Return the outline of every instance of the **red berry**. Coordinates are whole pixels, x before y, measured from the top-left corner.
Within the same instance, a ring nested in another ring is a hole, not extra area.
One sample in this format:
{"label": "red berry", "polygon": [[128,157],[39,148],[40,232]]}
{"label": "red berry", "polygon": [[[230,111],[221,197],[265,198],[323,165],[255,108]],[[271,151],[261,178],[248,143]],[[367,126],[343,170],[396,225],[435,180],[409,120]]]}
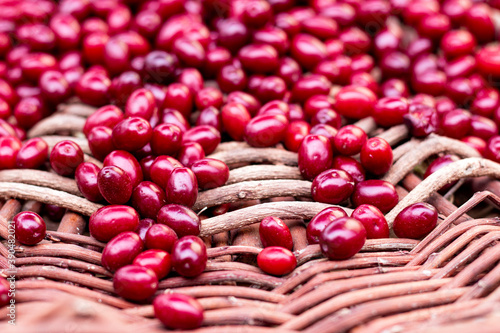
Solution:
{"label": "red berry", "polygon": [[224,185],[227,181],[229,177],[229,169],[225,163],[221,161],[213,159],[208,158],[204,158],[195,162],[191,165],[191,169],[194,173],[196,177],[199,188],[204,190],[219,187]]}
{"label": "red berry", "polygon": [[178,236],[176,234],[171,228],[166,225],[162,224],[153,224],[147,231],[145,235],[145,244],[148,249],[158,249],[166,251],[171,253],[174,243],[178,240]]}
{"label": "red berry", "polygon": [[222,92],[218,89],[213,87],[208,87],[200,90],[196,93],[195,100],[196,107],[199,109],[204,109],[212,106],[218,109],[222,106],[224,99]]}
{"label": "red berry", "polygon": [[77,167],[83,162],[84,158],[83,152],[79,146],[72,141],[66,140],[57,143],[53,148],[50,155],[50,163],[53,170],[60,175],[65,176],[70,176],[74,174]]}
{"label": "red berry", "polygon": [[175,168],[182,167],[182,164],[174,158],[169,156],[161,155],[156,158],[152,164],[150,170],[150,175],[153,182],[154,182],[162,188],[166,188],[171,173]]}
{"label": "red berry", "polygon": [[342,88],[337,94],[334,106],[335,110],[341,114],[350,118],[359,119],[370,116],[377,101],[375,94],[370,90],[364,87],[347,86]]}
{"label": "red berry", "polygon": [[140,117],[146,120],[150,119],[157,109],[157,108],[154,96],[152,92],[143,88],[141,88],[134,91],[128,98],[125,107],[125,117]]}
{"label": "red berry", "polygon": [[351,198],[355,208],[363,204],[370,204],[376,207],[382,211],[382,213],[386,213],[392,209],[398,202],[398,195],[394,186],[386,181],[380,180],[366,180],[358,183]]}
{"label": "red berry", "polygon": [[88,144],[93,156],[102,161],[106,158],[106,156],[116,149],[112,137],[112,129],[104,126],[96,126],[90,130],[90,132],[87,136]]}
{"label": "red berry", "polygon": [[389,228],[386,220],[384,216],[380,210],[376,207],[371,205],[366,204],[362,204],[353,211],[351,217],[357,220],[362,223],[366,230],[366,236],[368,239],[385,238],[389,238]]}
{"label": "red berry", "polygon": [[16,169],[16,164],[17,156],[22,147],[21,141],[15,137],[11,136],[0,136],[0,157],[2,161],[0,165],[0,170],[5,169]]}
{"label": "red berry", "polygon": [[334,139],[335,147],[338,152],[344,155],[354,155],[359,153],[365,144],[367,140],[367,136],[365,132],[360,128],[354,125],[348,125],[341,128],[337,133]]}
{"label": "red berry", "polygon": [[434,108],[424,106],[424,107],[411,111],[403,116],[405,125],[407,126],[411,134],[416,137],[425,137],[437,130],[439,122],[438,118],[437,113]]}
{"label": "red berry", "polygon": [[257,257],[257,263],[260,269],[269,274],[278,276],[285,275],[293,271],[297,265],[297,261],[293,253],[289,250],[285,248],[277,246],[271,246],[267,247],[260,252]]}
{"label": "red berry", "polygon": [[346,171],[335,169],[329,169],[316,176],[312,184],[311,191],[312,196],[315,201],[333,204],[338,204],[347,200],[354,191],[355,183],[352,177]]}
{"label": "red berry", "polygon": [[303,140],[298,153],[298,160],[299,170],[303,178],[310,180],[314,179],[317,175],[331,167],[333,154],[330,142],[326,137],[320,135],[308,134]]}
{"label": "red berry", "polygon": [[100,168],[94,164],[89,162],[85,162],[80,164],[77,168],[75,172],[75,178],[78,188],[85,198],[93,202],[99,202],[104,199],[99,189],[98,184],[98,176]]}
{"label": "red berry", "polygon": [[[304,137],[308,135],[312,127],[305,121],[301,120],[297,120],[290,123],[285,134],[284,141],[285,147],[289,150],[297,153]],[[315,134],[322,134],[320,133],[312,133]]]}
{"label": "red berry", "polygon": [[13,219],[15,226],[15,236],[16,240],[23,244],[28,245],[34,245],[40,242],[45,238],[46,232],[46,225],[44,220],[37,214],[33,212],[24,211],[17,214]]}
{"label": "red berry", "polygon": [[154,183],[149,181],[144,181],[137,185],[134,189],[132,193],[131,202],[132,206],[136,209],[140,216],[144,218],[156,219],[157,214],[161,207],[167,203],[166,198],[165,192],[161,187]]}
{"label": "red berry", "polygon": [[205,269],[207,262],[207,254],[206,247],[202,240],[195,236],[184,236],[175,243],[172,250],[172,266],[179,274],[185,277],[195,277],[201,274]]}
{"label": "red berry", "polygon": [[372,115],[375,120],[379,125],[387,127],[397,125],[403,123],[403,117],[408,111],[408,103],[406,99],[401,97],[386,97],[377,101],[376,105],[375,105],[373,110]]}
{"label": "red berry", "polygon": [[104,206],[92,214],[89,221],[89,229],[91,236],[100,241],[106,242],[122,232],[131,231],[136,230],[139,224],[139,217],[136,211],[132,207],[121,205],[112,205],[108,206]]}
{"label": "red berry", "polygon": [[444,135],[453,138],[460,139],[466,136],[470,132],[471,128],[471,115],[468,111],[461,109],[456,109],[446,113],[442,116],[440,124],[440,128]]}
{"label": "red berry", "polygon": [[19,151],[17,155],[16,164],[17,168],[36,169],[40,168],[45,162],[48,156],[48,145],[43,139],[39,138],[34,138],[25,142]]}
{"label": "red berry", "polygon": [[333,158],[332,168],[346,171],[353,179],[357,183],[365,180],[365,171],[363,167],[360,162],[355,159],[351,157],[339,155]]}
{"label": "red berry", "polygon": [[83,129],[84,135],[88,136],[92,128],[99,126],[104,126],[112,129],[114,126],[122,120],[124,116],[122,111],[117,107],[113,105],[108,105],[100,108],[87,118]]}
{"label": "red berry", "polygon": [[188,130],[183,134],[182,141],[184,143],[191,142],[195,142],[199,143],[202,147],[205,155],[209,155],[216,149],[219,144],[221,140],[221,136],[219,131],[215,128],[211,126],[205,125],[200,125],[192,128]]}
{"label": "red berry", "polygon": [[155,317],[159,319],[168,329],[179,329],[186,330],[199,328],[203,321],[203,308],[197,300],[189,296],[180,294],[162,294],[155,298],[153,302]]}
{"label": "red berry", "polygon": [[222,120],[223,127],[232,139],[238,141],[242,141],[244,136],[244,132],[247,125],[251,118],[250,114],[244,105],[232,102],[225,105],[221,110]]}
{"label": "red berry", "polygon": [[124,204],[128,202],[132,194],[133,187],[129,175],[120,168],[116,166],[106,166],[100,170],[97,178],[99,190],[104,199],[111,204]]}
{"label": "red berry", "polygon": [[119,150],[115,150],[108,155],[104,160],[103,165],[104,167],[109,166],[116,166],[120,168],[128,174],[132,183],[132,187],[136,186],[143,180],[143,176],[141,167],[138,161],[133,155],[128,152]]}
{"label": "red berry", "polygon": [[162,207],[159,211],[157,215],[157,223],[163,224],[171,228],[180,237],[191,235],[197,236],[200,232],[200,225],[201,227],[200,219],[196,213],[187,207],[175,204],[169,204]]}
{"label": "red berry", "polygon": [[261,115],[252,119],[245,127],[244,138],[247,143],[254,147],[271,147],[283,140],[288,126],[288,121],[284,115]]}
{"label": "red berry", "polygon": [[144,246],[143,242],[140,238],[139,235],[134,232],[123,232],[116,236],[107,243],[102,253],[102,266],[111,272],[113,272],[126,265],[131,264],[136,256],[142,252]]}
{"label": "red berry", "polygon": [[193,97],[188,87],[181,83],[174,83],[169,85],[166,91],[165,99],[163,104],[163,108],[171,108],[179,111],[185,118],[189,118],[193,108]]}
{"label": "red berry", "polygon": [[427,203],[416,203],[405,208],[395,217],[393,228],[396,235],[401,238],[409,238],[418,239],[424,237],[433,230],[437,223],[438,215],[437,209]]}
{"label": "red berry", "polygon": [[290,52],[293,58],[306,69],[310,69],[314,68],[317,64],[326,58],[327,52],[325,44],[315,37],[311,35],[305,34],[299,34],[293,38],[290,47]]}
{"label": "red berry", "polygon": [[306,232],[307,238],[309,244],[315,244],[319,243],[319,238],[321,233],[325,227],[333,221],[341,217],[347,217],[347,213],[343,209],[339,207],[329,207],[324,209],[311,219],[307,226]]}
{"label": "red berry", "polygon": [[170,254],[162,250],[153,249],[151,250],[147,250],[137,255],[133,261],[133,265],[145,267],[150,269],[154,271],[159,281],[166,276],[167,276],[171,269],[171,259]]}
{"label": "red berry", "polygon": [[114,145],[118,149],[133,152],[142,148],[151,140],[153,132],[149,123],[149,122],[142,118],[136,117],[131,117],[121,121],[113,127],[112,137]]}
{"label": "red berry", "polygon": [[291,251],[293,248],[293,241],[292,236],[288,227],[281,219],[271,216],[264,218],[261,222],[259,226],[259,233],[262,244],[264,247],[275,246],[282,247],[287,249]]}
{"label": "red berry", "polygon": [[155,127],[153,131],[152,137],[150,142],[152,151],[155,155],[174,155],[180,150],[182,141],[182,132],[178,126],[171,124],[165,123],[167,124],[161,124]]}
{"label": "red berry", "polygon": [[179,162],[183,165],[189,168],[196,162],[204,158],[205,158],[205,153],[202,146],[196,142],[186,142],[181,145],[180,150],[177,155]]}
{"label": "red berry", "polygon": [[158,280],[154,271],[148,268],[135,265],[127,265],[117,270],[113,278],[113,286],[116,293],[123,298],[133,301],[143,301],[154,295],[158,287]]}
{"label": "red berry", "polygon": [[349,259],[361,250],[366,240],[366,232],[365,228],[361,222],[353,218],[345,217],[341,217],[327,225],[320,234],[319,242],[321,250],[326,257],[332,260],[340,260]]}
{"label": "red berry", "polygon": [[393,154],[391,146],[384,139],[377,137],[368,139],[361,149],[360,157],[361,163],[364,169],[376,175],[380,176],[384,174],[389,170],[392,165],[393,159]]}

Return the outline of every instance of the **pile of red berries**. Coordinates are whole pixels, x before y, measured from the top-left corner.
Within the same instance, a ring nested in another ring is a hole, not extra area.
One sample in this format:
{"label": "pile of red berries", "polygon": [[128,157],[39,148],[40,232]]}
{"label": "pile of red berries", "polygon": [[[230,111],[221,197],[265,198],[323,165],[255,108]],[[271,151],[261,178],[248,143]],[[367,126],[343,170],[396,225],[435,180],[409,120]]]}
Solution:
{"label": "pile of red berries", "polygon": [[[298,154],[298,167],[303,178],[312,181],[311,194],[316,202],[350,205],[355,209],[350,218],[340,206],[324,209],[307,224],[308,243],[319,245],[324,255],[333,260],[350,258],[362,248],[367,238],[389,238],[389,228],[384,216],[399,202],[394,185],[380,179],[393,165],[392,147],[383,138],[371,137],[353,122],[370,116],[382,128],[405,124],[412,137],[424,138],[433,132],[465,142],[487,158],[500,162],[500,98],[497,81],[500,77],[500,46],[493,44],[498,33],[493,20],[500,2],[478,3],[471,0],[153,0],[63,0],[58,3],[48,0],[4,0],[0,5],[0,169],[46,169],[66,177],[74,177],[83,196],[90,201],[109,204],[95,212],[89,220],[90,236],[107,243],[102,255],[102,265],[112,273],[116,294],[133,301],[149,300],[157,291],[159,281],[172,271],[188,279],[200,275],[207,265],[207,249],[200,235],[200,218],[192,208],[200,191],[223,186],[230,176],[227,164],[208,157],[222,141],[244,141],[253,147],[272,147],[279,145]],[[28,138],[30,129],[72,97],[99,108],[86,121],[82,130],[93,156],[104,163],[102,167],[87,161],[81,147],[73,141],[61,141],[52,148],[41,138]],[[282,220],[271,216],[261,221],[259,230],[263,248],[256,260],[265,273],[284,276],[297,266],[290,230]],[[168,328],[196,328],[204,318],[200,304],[190,297],[174,294],[157,296],[153,303],[156,315]],[[420,239],[437,225],[437,209],[423,202],[406,207],[395,219],[393,228],[396,236]],[[38,214],[23,211],[14,218],[17,241],[32,246],[45,238],[46,224]],[[455,160],[453,156],[441,156],[431,163],[424,177]],[[47,215],[57,218],[65,211],[47,205]],[[231,207],[224,205],[211,210],[211,214],[223,214]],[[0,305],[4,304],[4,292],[0,287]]]}

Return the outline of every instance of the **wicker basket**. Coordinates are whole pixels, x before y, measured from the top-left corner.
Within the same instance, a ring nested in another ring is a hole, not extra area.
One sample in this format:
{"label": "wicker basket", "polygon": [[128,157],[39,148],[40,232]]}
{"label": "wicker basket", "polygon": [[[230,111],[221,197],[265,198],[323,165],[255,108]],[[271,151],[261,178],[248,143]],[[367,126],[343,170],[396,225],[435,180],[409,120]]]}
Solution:
{"label": "wicker basket", "polygon": [[[481,332],[500,332],[500,265],[500,220],[489,217],[492,207],[481,203],[486,199],[494,205],[500,204],[500,183],[490,178],[478,178],[472,183],[475,194],[466,195],[463,186],[455,201],[464,202],[459,208],[435,191],[445,183],[470,177],[489,176],[500,179],[500,165],[480,158],[475,151],[459,141],[432,135],[423,141],[407,140],[408,133],[402,125],[384,131],[378,129],[369,118],[356,123],[368,133],[384,137],[394,148],[395,163],[385,179],[397,185],[401,201],[386,217],[390,223],[401,209],[414,202],[427,201],[435,205],[441,215],[438,227],[423,240],[397,239],[369,240],[359,254],[346,261],[329,261],[323,258],[317,245],[307,245],[305,222],[328,205],[310,202],[310,182],[302,180],[296,167],[297,155],[278,148],[256,149],[240,143],[223,143],[212,156],[226,162],[232,170],[227,186],[200,193],[195,210],[231,202],[232,212],[202,220],[202,234],[208,247],[209,262],[206,271],[198,278],[188,279],[172,275],[161,281],[158,293],[175,291],[196,297],[205,309],[203,328],[196,331],[231,332],[285,332],[289,331],[322,332],[469,332],[480,328]],[[16,327],[7,323],[9,308],[0,309],[0,332],[163,332],[165,328],[154,318],[152,306],[131,303],[117,297],[113,291],[111,276],[100,264],[103,244],[85,235],[86,217],[99,207],[81,197],[74,181],[48,172],[29,170],[0,171],[0,197],[4,198],[0,211],[0,266],[2,275],[9,276],[8,222],[21,210],[41,211],[42,203],[56,204],[69,209],[59,224],[48,224],[47,240],[33,247],[16,245]],[[294,240],[294,249],[299,265],[290,275],[275,278],[262,273],[254,264],[261,247],[256,224],[262,217],[272,214],[285,220],[290,227]],[[31,137],[42,135],[51,146],[63,138],[57,134],[70,135],[90,154],[86,141],[78,137],[86,117],[94,109],[78,104],[63,106],[61,111],[39,123],[27,134]],[[430,156],[448,151],[463,158],[422,181],[412,170]],[[457,186],[446,196],[452,195]]]}

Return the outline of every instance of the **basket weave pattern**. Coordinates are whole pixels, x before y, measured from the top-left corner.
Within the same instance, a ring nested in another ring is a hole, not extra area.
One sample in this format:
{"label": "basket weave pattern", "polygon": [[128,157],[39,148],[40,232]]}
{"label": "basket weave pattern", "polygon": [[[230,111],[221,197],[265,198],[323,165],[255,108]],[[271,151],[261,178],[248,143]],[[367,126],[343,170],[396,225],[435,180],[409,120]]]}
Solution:
{"label": "basket weave pattern", "polygon": [[[434,191],[440,186],[422,182],[412,171],[414,166],[433,154],[448,151],[468,158],[461,161],[470,168],[463,171],[471,176],[498,175],[497,169],[450,139],[433,136],[421,142],[413,140],[398,145],[408,135],[403,128],[397,127],[381,132],[372,124],[361,121],[358,126],[387,139],[394,148],[395,164],[385,179],[397,185],[399,196],[408,202],[427,200],[440,211],[439,226],[422,241],[400,239],[368,240],[359,254],[346,261],[329,261],[323,258],[317,245],[307,245],[304,222],[328,205],[309,202],[311,183],[301,180],[296,166],[296,155],[276,148],[254,149],[238,143],[223,144],[212,157],[222,159],[231,169],[231,177],[225,187],[200,193],[195,209],[229,203],[240,208],[226,214],[202,221],[202,234],[208,246],[209,263],[205,272],[197,278],[188,279],[172,275],[160,282],[159,292],[181,292],[196,297],[205,309],[204,326],[199,331],[229,332],[290,331],[319,332],[422,332],[467,331],[479,324],[483,332],[494,331],[499,321],[500,286],[500,220],[493,218],[473,218],[466,214],[484,200],[500,206],[498,181],[483,179],[481,188],[487,190],[474,193],[467,202],[458,208]],[[28,331],[48,332],[127,331],[147,330],[152,333],[164,329],[154,317],[152,306],[127,302],[114,294],[111,279],[112,275],[101,266],[101,251],[105,245],[84,234],[87,216],[100,206],[81,198],[74,181],[41,171],[22,172],[9,170],[0,172],[0,196],[6,199],[0,203],[0,236],[5,240],[8,236],[8,222],[21,210],[41,211],[42,203],[58,204],[69,209],[60,223],[49,228],[47,239],[37,246],[16,246],[16,301],[19,323]],[[280,278],[266,275],[255,266],[255,258],[261,248],[255,221],[272,214],[285,219],[292,232],[295,252],[299,265],[291,274]],[[86,110],[68,107],[65,112],[48,118],[31,130],[30,136],[44,136],[51,146],[62,138],[51,134],[67,131],[76,133],[82,125]],[[0,274],[7,275],[8,251],[4,240],[0,245]],[[2,332],[11,330],[5,319],[8,309],[0,309],[0,328]],[[88,154],[85,140],[75,138]],[[72,322],[78,323],[74,329],[67,325]],[[474,168],[475,163],[480,163],[479,171]],[[287,201],[273,200],[285,197]]]}

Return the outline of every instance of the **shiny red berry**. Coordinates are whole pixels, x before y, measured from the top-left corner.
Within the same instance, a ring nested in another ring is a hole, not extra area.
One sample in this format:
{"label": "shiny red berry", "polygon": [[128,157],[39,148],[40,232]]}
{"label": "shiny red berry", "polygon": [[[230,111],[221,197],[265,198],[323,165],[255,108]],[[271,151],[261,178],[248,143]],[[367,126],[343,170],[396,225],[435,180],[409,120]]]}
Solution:
{"label": "shiny red berry", "polygon": [[393,229],[396,235],[401,238],[409,238],[418,239],[424,237],[433,230],[437,223],[438,213],[435,207],[427,203],[416,203],[405,208],[397,215],[394,221]]}
{"label": "shiny red berry", "polygon": [[277,246],[271,246],[267,247],[260,252],[257,257],[257,263],[260,269],[269,274],[274,275],[280,276],[285,275],[293,271],[297,265],[297,261],[293,253],[289,250],[285,248]]}
{"label": "shiny red berry", "polygon": [[45,238],[46,232],[46,225],[44,220],[37,214],[33,212],[24,211],[17,214],[13,219],[15,227],[15,236],[16,240],[23,244],[28,245],[34,245],[40,242]]}
{"label": "shiny red berry", "polygon": [[323,230],[320,235],[319,242],[321,250],[326,257],[332,260],[340,260],[349,259],[361,250],[366,240],[366,231],[362,223],[353,218],[346,217],[342,217],[328,224]]}

